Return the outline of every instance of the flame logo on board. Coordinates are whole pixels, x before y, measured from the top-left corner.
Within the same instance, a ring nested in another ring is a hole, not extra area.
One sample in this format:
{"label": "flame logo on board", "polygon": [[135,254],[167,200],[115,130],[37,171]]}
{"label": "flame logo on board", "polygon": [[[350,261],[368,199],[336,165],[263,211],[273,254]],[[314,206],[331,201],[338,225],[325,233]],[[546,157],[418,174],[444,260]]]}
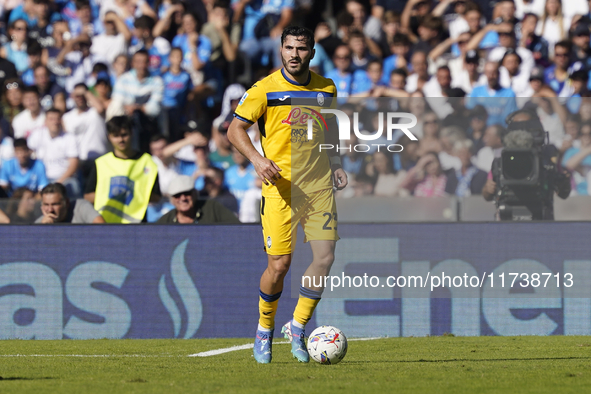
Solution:
{"label": "flame logo on board", "polygon": [[181,310],[171,295],[166,285],[166,274],[161,275],[159,283],[159,295],[162,302],[169,314],[173,323],[175,338],[183,338],[188,339],[193,337],[201,325],[203,309],[199,293],[187,269],[185,262],[185,253],[189,240],[187,239],[177,246],[172,254],[170,268],[172,281],[179,295],[186,314],[186,322],[183,336],[181,332],[183,321]]}

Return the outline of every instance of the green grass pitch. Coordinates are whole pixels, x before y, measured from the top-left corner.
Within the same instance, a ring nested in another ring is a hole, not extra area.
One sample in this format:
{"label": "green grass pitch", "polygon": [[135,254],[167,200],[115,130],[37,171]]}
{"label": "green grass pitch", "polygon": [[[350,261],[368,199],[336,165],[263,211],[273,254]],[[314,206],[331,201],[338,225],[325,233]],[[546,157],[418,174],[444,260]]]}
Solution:
{"label": "green grass pitch", "polygon": [[388,338],[369,341],[350,341],[347,357],[339,365],[301,364],[293,359],[286,344],[274,344],[273,363],[259,366],[252,357],[252,348],[209,357],[186,357],[190,354],[249,343],[246,339],[151,340],[27,341],[0,341],[0,393],[196,393],[201,392],[246,393],[430,393],[586,393],[591,391],[591,337],[454,337]]}

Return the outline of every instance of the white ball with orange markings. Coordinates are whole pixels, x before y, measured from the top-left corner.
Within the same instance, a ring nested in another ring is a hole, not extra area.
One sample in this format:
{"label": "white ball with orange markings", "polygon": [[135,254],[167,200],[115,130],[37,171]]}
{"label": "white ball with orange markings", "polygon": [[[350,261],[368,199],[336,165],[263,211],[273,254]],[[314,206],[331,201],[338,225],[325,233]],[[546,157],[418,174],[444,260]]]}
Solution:
{"label": "white ball with orange markings", "polygon": [[307,348],[310,357],[315,361],[322,364],[337,364],[345,357],[348,347],[347,339],[341,330],[333,326],[324,325],[317,328],[311,333],[308,339]]}

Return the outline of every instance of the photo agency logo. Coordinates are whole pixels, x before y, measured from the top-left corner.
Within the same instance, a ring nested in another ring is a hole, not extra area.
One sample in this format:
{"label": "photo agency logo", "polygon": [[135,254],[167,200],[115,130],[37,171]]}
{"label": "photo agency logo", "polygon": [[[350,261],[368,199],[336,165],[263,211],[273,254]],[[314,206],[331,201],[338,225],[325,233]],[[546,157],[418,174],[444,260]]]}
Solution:
{"label": "photo agency logo", "polygon": [[[354,112],[352,122],[347,113],[337,109],[321,109],[317,111],[307,107],[309,114],[298,108],[294,108],[283,122],[292,125],[298,124],[307,125],[306,129],[299,129],[298,140],[293,142],[299,142],[305,139],[313,140],[313,129],[315,122],[322,130],[327,130],[328,126],[326,120],[322,114],[332,114],[336,116],[338,123],[339,140],[351,141],[351,124],[354,133],[360,143],[350,144],[346,147],[330,144],[319,144],[320,151],[336,150],[338,152],[343,151],[367,152],[384,149],[392,153],[402,152],[404,148],[401,144],[394,143],[402,136],[395,131],[400,131],[412,141],[418,141],[417,137],[410,131],[418,122],[416,117],[413,113],[396,112],[378,113],[379,120],[377,130],[372,133],[360,129],[359,112]],[[387,143],[384,143],[384,132]],[[386,125],[383,124],[386,119]]]}

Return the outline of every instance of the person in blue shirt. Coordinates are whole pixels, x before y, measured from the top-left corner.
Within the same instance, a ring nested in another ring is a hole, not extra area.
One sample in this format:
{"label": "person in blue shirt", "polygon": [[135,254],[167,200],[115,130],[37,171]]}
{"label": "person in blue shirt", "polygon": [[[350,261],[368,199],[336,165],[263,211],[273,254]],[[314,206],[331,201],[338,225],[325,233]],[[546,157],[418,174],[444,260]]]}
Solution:
{"label": "person in blue shirt", "polygon": [[83,32],[87,34],[91,37],[98,35],[104,32],[105,28],[98,16],[98,7],[95,0],[77,0],[75,1],[69,1],[63,9],[62,8],[61,16],[68,24],[72,37],[77,37]]}
{"label": "person in blue shirt", "polygon": [[33,191],[38,192],[49,183],[47,178],[44,164],[39,160],[31,159],[32,152],[28,147],[26,139],[20,138],[14,141],[15,157],[5,162],[0,170],[0,186],[10,195],[15,190],[21,187],[25,187]]}
{"label": "person in blue shirt", "polygon": [[170,69],[162,75],[164,86],[164,91],[162,104],[168,129],[168,134],[172,142],[178,140],[183,137],[180,133],[180,124],[185,124],[184,114],[184,110],[189,93],[193,90],[193,86],[190,75],[180,67],[183,59],[183,54],[180,48],[175,47],[170,50],[169,59]]}
{"label": "person in blue shirt", "polygon": [[568,80],[571,73],[581,67],[580,63],[571,64],[570,60],[572,46],[569,41],[563,40],[565,41],[560,41],[555,44],[554,55],[554,65],[547,68],[544,73],[544,81],[558,96],[565,87],[565,85]]}
{"label": "person in blue shirt", "polygon": [[183,53],[183,58],[182,67],[186,70],[194,70],[198,71],[203,69],[208,62],[211,55],[211,41],[205,36],[199,34],[200,27],[198,20],[194,14],[190,12],[184,12],[182,19],[182,29],[183,33],[176,36],[172,42],[172,46],[181,48]]}
{"label": "person in blue shirt", "polygon": [[26,43],[27,35],[27,22],[23,19],[17,19],[10,23],[9,30],[9,36],[11,40],[3,45],[0,49],[0,57],[7,59],[14,64],[18,72],[21,73],[25,71],[28,67],[28,57],[26,49],[27,47]]}
{"label": "person in blue shirt", "polygon": [[43,51],[41,45],[36,41],[33,41],[28,44],[26,52],[28,57],[28,63],[29,67],[22,73],[21,78],[24,84],[28,86],[35,85],[35,78],[34,71],[37,67],[41,65],[42,51]]}
{"label": "person in blue shirt", "polygon": [[387,86],[390,82],[390,74],[396,69],[405,67],[409,63],[407,57],[410,51],[411,44],[410,41],[406,35],[400,33],[396,33],[393,38],[393,40],[390,48],[393,54],[384,59],[383,64],[382,83]]}
{"label": "person in blue shirt", "polygon": [[[170,65],[168,60],[168,56],[171,51],[171,47],[169,41],[162,37],[154,37],[152,32],[156,23],[153,18],[146,15],[143,15],[136,19],[134,23],[135,30],[134,31],[135,35],[132,40],[132,47],[142,48],[148,51],[149,57],[149,70],[152,75],[161,75],[167,70]],[[182,51],[181,53],[181,61],[182,59]]]}
{"label": "person in blue shirt", "polygon": [[357,97],[367,97],[372,95],[374,89],[379,86],[385,86],[382,82],[382,63],[376,59],[369,62],[366,71],[362,70],[358,70],[353,73],[353,81],[352,94]]}
{"label": "person in blue shirt", "polygon": [[515,95],[512,89],[501,87],[499,83],[499,65],[495,62],[487,62],[484,69],[484,73],[488,81],[486,85],[476,86],[469,95],[466,104],[467,109],[471,109],[478,105],[482,105],[486,110],[488,114],[487,125],[499,124],[506,126],[505,120],[508,115],[517,110]]}
{"label": "person in blue shirt", "polygon": [[36,21],[34,0],[25,0],[23,3],[13,9],[9,17],[8,24],[11,24],[20,19],[24,20],[27,24],[28,27],[33,27],[36,25],[37,19]]}
{"label": "person in blue shirt", "polygon": [[346,45],[339,45],[335,50],[333,57],[333,61],[335,65],[334,69],[324,75],[327,78],[332,79],[337,89],[338,104],[343,104],[352,93],[353,79],[353,75],[350,71],[351,59],[351,49]]}
{"label": "person in blue shirt", "polygon": [[243,198],[247,191],[255,186],[255,182],[257,175],[253,166],[237,149],[233,147],[232,152],[233,159],[236,164],[225,170],[224,183],[225,185],[238,201],[239,208],[241,206]]}

